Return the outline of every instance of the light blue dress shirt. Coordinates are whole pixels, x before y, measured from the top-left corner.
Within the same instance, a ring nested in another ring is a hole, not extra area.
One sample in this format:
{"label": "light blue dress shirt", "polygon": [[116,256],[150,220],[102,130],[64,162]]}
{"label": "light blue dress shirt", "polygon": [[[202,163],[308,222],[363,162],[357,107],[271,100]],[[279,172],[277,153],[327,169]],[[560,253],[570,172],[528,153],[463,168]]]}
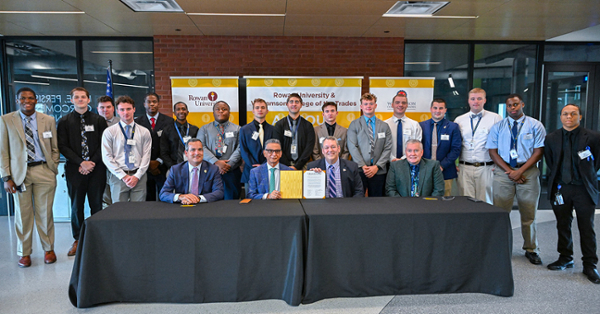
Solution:
{"label": "light blue dress shirt", "polygon": [[[537,120],[524,115],[517,120],[518,126],[518,131],[516,147],[518,155],[517,162],[519,164],[525,163],[532,155],[534,149],[544,147],[544,141],[546,134],[543,124]],[[511,139],[512,139],[511,129],[515,120],[510,117],[507,117],[497,123],[491,128],[486,145],[487,149],[497,149],[500,156],[506,163],[510,162]]]}

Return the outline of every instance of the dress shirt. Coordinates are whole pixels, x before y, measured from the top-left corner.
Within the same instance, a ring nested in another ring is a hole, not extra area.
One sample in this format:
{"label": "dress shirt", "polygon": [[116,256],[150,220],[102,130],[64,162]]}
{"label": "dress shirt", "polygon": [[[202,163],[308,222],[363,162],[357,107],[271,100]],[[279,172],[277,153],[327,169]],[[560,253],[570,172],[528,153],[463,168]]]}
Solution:
{"label": "dress shirt", "polygon": [[[188,161],[189,180],[188,185],[188,194],[191,189],[193,177],[193,172],[191,171],[195,168],[197,168],[198,169],[197,174],[198,177],[200,175],[201,167],[202,163],[201,163],[196,167],[192,166]],[[199,195],[200,200],[200,204],[201,203],[207,202],[206,198],[203,195]],[[179,197],[181,193],[174,195],[173,202],[179,202]],[[199,182],[197,183],[201,184],[203,183]]]}
{"label": "dress shirt", "polygon": [[[564,127],[562,130],[563,146],[562,148],[561,165],[557,174],[558,182],[562,184],[583,185],[583,181],[580,173],[578,164],[578,160],[580,160],[577,149],[579,144],[579,140],[581,127],[578,127],[571,131],[567,131]],[[564,182],[563,178],[564,170],[567,165],[563,164],[565,160],[566,154],[571,154],[571,182]],[[566,149],[567,143],[569,136],[571,143],[571,149],[570,151]]]}
{"label": "dress shirt", "polygon": [[152,125],[152,120],[150,119],[154,118],[154,120],[155,126],[158,121],[159,113],[155,114],[157,115],[151,116],[147,114],[146,113],[149,123],[150,121],[150,125]]}
{"label": "dress shirt", "polygon": [[119,117],[115,115],[114,115],[112,119],[107,119],[106,121],[109,127],[119,122],[120,122],[120,117]]}
{"label": "dress shirt", "polygon": [[[343,198],[344,193],[343,192],[341,180],[340,168],[340,164],[339,157],[333,165],[333,169],[335,180],[336,192],[337,198]],[[331,165],[325,160],[326,169],[328,170]]]}
{"label": "dress shirt", "polygon": [[[462,148],[461,155],[459,160],[462,161],[471,163],[482,162],[490,162],[492,161],[487,148],[486,147],[488,136],[492,127],[498,122],[502,120],[501,116],[495,113],[483,109],[480,113],[482,114],[481,123],[479,118],[473,118],[473,128],[472,130],[471,125],[471,117],[475,113],[469,112],[464,114],[456,118],[454,122],[459,125],[462,137]],[[470,148],[471,143],[473,143],[473,149]],[[473,135],[473,130],[475,128],[475,134]]]}
{"label": "dress shirt", "polygon": [[[35,111],[34,112],[31,116],[29,116],[31,119],[30,123],[31,129],[33,133],[33,137],[35,150],[35,159],[31,162],[45,161],[47,161],[46,160],[40,145],[40,141],[38,133],[37,122],[37,115]],[[24,133],[25,131],[26,119],[29,117],[25,115],[20,111],[19,112],[21,116],[23,127]]]}
{"label": "dress shirt", "polygon": [[328,134],[329,136],[333,136],[336,128],[336,123],[335,123],[332,125],[331,125],[326,122],[324,123],[327,129]]}
{"label": "dress shirt", "polygon": [[[103,134],[102,141],[102,158],[108,170],[120,179],[126,176],[125,170],[127,169],[125,158],[124,146],[126,143],[126,139],[122,132],[121,127],[125,130],[127,124],[123,121],[120,122],[106,129]],[[135,130],[133,138],[137,144],[132,147],[131,151],[135,157],[134,167],[138,169],[134,176],[140,179],[146,172],[150,163],[152,140],[150,131],[137,123],[133,122],[129,125],[132,127],[131,133],[135,125]]]}
{"label": "dress shirt", "polygon": [[411,139],[422,140],[422,130],[418,122],[409,118],[405,116],[401,118],[402,122],[402,127],[403,135],[402,139],[403,143],[403,156],[396,156],[397,146],[397,141],[398,117],[393,116],[383,122],[387,123],[389,125],[392,136],[392,143],[391,160],[398,158],[403,158],[405,149],[407,141]]}
{"label": "dress shirt", "polygon": [[[269,187],[270,185],[271,169],[275,168],[276,169],[274,173],[275,179],[275,190],[280,191],[280,171],[279,162],[275,167],[271,167],[267,162],[267,167],[268,171],[267,174],[269,182]],[[265,193],[262,198],[263,199],[267,199],[269,193]]]}
{"label": "dress shirt", "polygon": [[375,141],[377,140],[376,133],[376,121],[377,119],[375,115],[374,116],[370,118],[366,116],[363,115],[364,119],[365,117],[365,121],[368,127],[369,123],[369,120],[371,120],[371,124],[373,137]]}
{"label": "dress shirt", "polygon": [[[524,164],[532,155],[534,149],[544,147],[544,142],[546,134],[544,126],[537,120],[524,115],[517,120],[517,128],[518,132],[517,139],[516,148],[518,155],[517,164]],[[508,116],[500,122],[495,124],[491,129],[486,145],[486,149],[497,149],[500,156],[507,164],[510,162],[510,155],[512,135],[512,128],[515,120]]]}
{"label": "dress shirt", "polygon": [[238,168],[241,164],[241,157],[239,141],[239,133],[240,127],[237,125],[228,121],[222,124],[224,127],[223,146],[227,146],[226,151],[219,157],[216,156],[217,141],[217,137],[220,132],[218,125],[218,122],[214,121],[201,127],[196,137],[201,140],[204,148],[204,160],[205,160],[213,164],[219,160],[229,160],[228,164],[233,168]]}

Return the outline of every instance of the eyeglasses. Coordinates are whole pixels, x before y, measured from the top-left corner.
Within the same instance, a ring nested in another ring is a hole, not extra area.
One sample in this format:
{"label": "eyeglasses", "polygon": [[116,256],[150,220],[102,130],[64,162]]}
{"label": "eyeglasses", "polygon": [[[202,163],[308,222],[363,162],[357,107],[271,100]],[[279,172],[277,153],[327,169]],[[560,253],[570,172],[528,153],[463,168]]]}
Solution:
{"label": "eyeglasses", "polygon": [[264,150],[268,153],[266,154],[274,154],[272,153],[278,154],[282,152],[282,150],[274,150],[270,149],[266,149]]}

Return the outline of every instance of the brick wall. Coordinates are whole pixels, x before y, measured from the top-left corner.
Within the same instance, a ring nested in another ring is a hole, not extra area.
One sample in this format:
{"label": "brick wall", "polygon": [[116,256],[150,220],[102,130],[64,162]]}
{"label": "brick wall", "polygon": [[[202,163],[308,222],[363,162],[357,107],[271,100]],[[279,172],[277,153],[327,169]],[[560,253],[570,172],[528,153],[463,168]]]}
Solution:
{"label": "brick wall", "polygon": [[404,38],[322,37],[294,37],[224,36],[179,36],[163,35],[154,37],[155,84],[157,93],[162,96],[160,107],[161,113],[172,114],[170,82],[169,76],[317,76],[364,76],[363,85],[363,92],[368,91],[368,76],[403,76]]}

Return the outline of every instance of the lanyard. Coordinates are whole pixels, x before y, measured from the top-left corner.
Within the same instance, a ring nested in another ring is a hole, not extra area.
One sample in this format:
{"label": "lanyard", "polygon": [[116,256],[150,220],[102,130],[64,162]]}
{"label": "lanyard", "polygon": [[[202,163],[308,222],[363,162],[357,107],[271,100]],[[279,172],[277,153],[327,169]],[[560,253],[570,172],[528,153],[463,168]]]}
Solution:
{"label": "lanyard", "polygon": [[[174,122],[175,129],[176,129],[180,139],[183,144],[185,145],[185,143],[182,137],[181,132],[180,132],[178,127],[177,126],[177,122]],[[189,132],[190,126],[189,128],[189,123],[186,123],[187,128],[186,137],[189,136]]]}
{"label": "lanyard", "polygon": [[[217,122],[216,121],[214,125],[217,130],[218,133],[220,134],[222,139],[224,140],[225,138],[226,129],[225,131],[226,126],[224,124],[223,127],[223,133],[220,132],[220,128],[218,127],[219,123]],[[188,130],[189,132],[189,127]]]}
{"label": "lanyard", "polygon": [[[129,138],[128,138],[126,133],[121,123],[119,123],[119,125],[124,136],[126,140],[126,142],[126,144],[128,139],[129,141]],[[135,131],[135,126],[136,126],[134,123],[132,130],[132,135],[131,139],[135,138],[134,137]]]}
{"label": "lanyard", "polygon": [[514,145],[513,149],[516,149],[517,141],[523,126],[526,119],[526,116],[520,124],[516,137],[512,134],[512,129],[509,122],[508,118],[506,118],[508,129],[509,127],[509,133],[510,133],[515,145]]}
{"label": "lanyard", "polygon": [[296,123],[296,128],[294,129],[293,130],[292,125],[289,118],[289,114],[287,117],[287,121],[290,129],[292,133],[292,138],[294,138],[300,123],[299,122],[301,121],[298,121],[297,125]]}
{"label": "lanyard", "polygon": [[470,120],[472,131],[472,141],[474,136],[474,135],[480,123],[483,118],[483,114],[479,119],[474,129],[473,126],[473,118],[472,116]]}

